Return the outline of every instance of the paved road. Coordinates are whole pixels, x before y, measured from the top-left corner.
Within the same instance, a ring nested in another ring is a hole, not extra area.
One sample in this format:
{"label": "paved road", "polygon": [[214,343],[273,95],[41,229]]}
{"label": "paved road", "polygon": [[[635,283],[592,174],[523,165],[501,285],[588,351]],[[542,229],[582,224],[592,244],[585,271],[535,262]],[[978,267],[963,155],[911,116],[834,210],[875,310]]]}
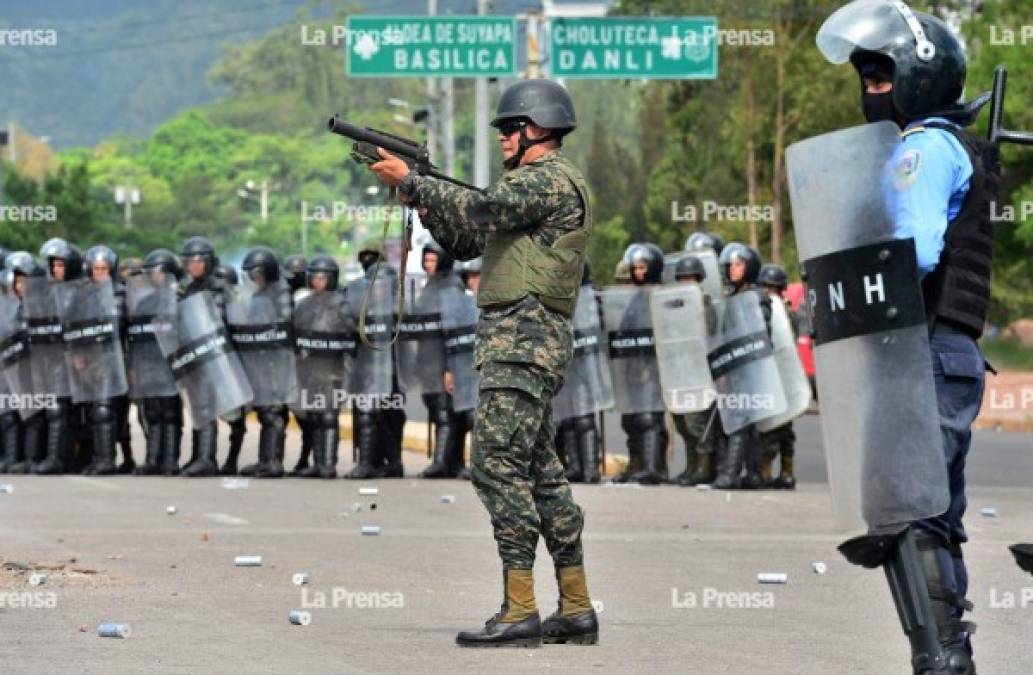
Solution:
{"label": "paved road", "polygon": [[[832,531],[825,486],[811,478],[821,468],[812,417],[801,424],[801,456],[809,457],[798,492],[723,493],[665,486],[659,488],[576,486],[575,492],[587,515],[585,540],[592,595],[604,604],[602,644],[594,648],[552,647],[539,650],[467,651],[452,646],[454,631],[483,622],[498,606],[500,579],[488,521],[468,482],[406,480],[378,481],[379,497],[360,497],[353,481],[251,481],[247,490],[223,490],[220,479],[39,477],[1,477],[15,492],[0,495],[0,557],[30,570],[0,572],[0,640],[4,673],[111,672],[509,672],[907,673],[907,651],[881,574],[848,566],[834,550],[842,536]],[[1027,457],[1009,436],[980,435],[971,500],[969,560],[972,572],[981,673],[1025,673],[1033,624],[1033,579],[1013,565],[1005,546],[1033,536],[1029,515],[1033,497]],[[540,607],[551,611],[556,593],[543,546],[537,574]],[[134,633],[127,641],[97,638],[95,625],[108,620],[130,623]],[[327,607],[309,607],[314,622],[305,628],[288,625],[287,611],[317,604],[322,596]],[[755,582],[759,572],[786,572],[787,586],[760,586]],[[26,592],[45,593],[37,601],[55,608],[12,608]],[[49,580],[39,589],[27,585],[28,571],[49,567]],[[234,567],[235,555],[263,555],[262,568]],[[312,574],[306,597],[290,582],[293,572]],[[362,536],[359,528],[370,523],[383,527],[381,536]],[[996,519],[978,516],[984,505],[997,508]],[[813,561],[827,562],[827,574],[813,574]],[[409,454],[410,473],[426,460]],[[1021,468],[1027,473],[1007,481],[1003,474]],[[736,600],[756,607],[730,608]],[[1020,607],[1003,607],[1012,596]]]}

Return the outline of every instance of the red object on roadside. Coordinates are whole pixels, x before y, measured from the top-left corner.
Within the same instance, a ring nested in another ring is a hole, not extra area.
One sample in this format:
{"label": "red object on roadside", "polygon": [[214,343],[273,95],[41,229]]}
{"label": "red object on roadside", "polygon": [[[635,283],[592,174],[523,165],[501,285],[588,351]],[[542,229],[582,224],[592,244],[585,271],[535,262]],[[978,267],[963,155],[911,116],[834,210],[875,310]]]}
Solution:
{"label": "red object on roadside", "polygon": [[[804,331],[800,331],[797,341],[797,349],[806,374],[813,382],[815,375],[815,369],[813,351],[813,340],[810,334]],[[784,295],[789,300],[794,311],[800,314],[800,306],[804,299],[806,289],[802,281],[789,284]]]}

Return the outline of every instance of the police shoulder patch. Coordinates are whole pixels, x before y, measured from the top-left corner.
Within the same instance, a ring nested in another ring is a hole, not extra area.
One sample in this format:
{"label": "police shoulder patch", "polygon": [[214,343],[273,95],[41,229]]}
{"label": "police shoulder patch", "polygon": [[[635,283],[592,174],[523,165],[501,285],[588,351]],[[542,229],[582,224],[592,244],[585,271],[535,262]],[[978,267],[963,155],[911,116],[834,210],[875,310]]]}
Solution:
{"label": "police shoulder patch", "polygon": [[921,168],[922,158],[922,154],[920,150],[916,148],[909,148],[902,153],[896,163],[894,171],[894,185],[897,190],[905,190],[911,187],[916,181]]}

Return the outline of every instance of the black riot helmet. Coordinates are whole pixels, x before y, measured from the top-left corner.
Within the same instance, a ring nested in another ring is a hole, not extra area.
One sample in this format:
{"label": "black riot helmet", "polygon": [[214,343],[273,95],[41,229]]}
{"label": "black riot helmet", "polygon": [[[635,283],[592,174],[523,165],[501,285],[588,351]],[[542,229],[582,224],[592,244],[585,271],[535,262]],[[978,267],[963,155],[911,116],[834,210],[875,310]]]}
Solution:
{"label": "black riot helmet", "polygon": [[757,284],[763,286],[768,286],[776,288],[780,291],[785,291],[788,285],[788,278],[785,269],[779,265],[770,263],[762,266],[758,275]]}
{"label": "black riot helmet", "polygon": [[702,261],[696,255],[684,255],[677,263],[675,269],[675,280],[680,281],[693,278],[698,282],[702,282],[706,277],[706,272]]}
{"label": "black riot helmet", "polygon": [[226,284],[232,286],[237,286],[239,283],[239,277],[236,268],[231,265],[224,264],[217,267],[215,271],[215,276],[221,280]]}
{"label": "black riot helmet", "polygon": [[140,258],[134,257],[131,257],[121,260],[118,272],[120,278],[125,279],[141,274],[142,270],[143,262]]}
{"label": "black riot helmet", "polygon": [[[562,141],[563,136],[573,131],[577,125],[574,104],[567,90],[557,82],[547,79],[536,78],[519,81],[503,91],[498,104],[495,118],[491,122],[492,126],[504,133],[519,130],[520,135],[518,152],[503,163],[508,170],[517,167],[525,151],[531,146],[552,140]],[[532,122],[539,127],[551,131],[545,137],[532,140],[527,137],[525,128],[520,125]]]}
{"label": "black riot helmet", "polygon": [[192,236],[185,241],[182,247],[180,254],[181,259],[184,266],[192,260],[197,259],[202,259],[205,263],[205,276],[211,275],[220,262],[211,243],[207,238],[200,236]]}
{"label": "black riot helmet", "polygon": [[711,232],[698,231],[691,234],[687,239],[684,246],[684,251],[695,251],[707,249],[712,249],[715,253],[720,254],[725,244],[721,237]]}
{"label": "black riot helmet", "polygon": [[280,265],[278,257],[273,250],[267,247],[261,246],[249,251],[245,256],[241,266],[250,279],[255,280],[255,275],[260,275],[262,280],[266,283],[272,283],[280,280]]}
{"label": "black riot helmet", "polygon": [[312,277],[316,274],[324,274],[327,278],[327,286],[326,290],[334,290],[338,289],[340,270],[339,266],[332,256],[324,254],[318,254],[309,261],[306,271],[307,286],[312,289]]}
{"label": "black riot helmet", "polygon": [[[740,242],[732,242],[725,246],[719,258],[722,274],[725,281],[737,287],[747,284],[755,284],[761,267],[761,257],[756,250]],[[743,260],[746,265],[744,277],[738,282],[732,282],[729,275],[731,263],[736,260]]]}
{"label": "black riot helmet", "polygon": [[454,267],[454,258],[442,247],[435,242],[431,241],[424,246],[422,251],[421,266],[426,272],[426,256],[433,255],[437,257],[436,276],[444,276],[450,273]]}
{"label": "black riot helmet", "polygon": [[53,277],[53,261],[60,260],[65,264],[64,280],[72,280],[81,277],[83,269],[83,259],[79,248],[61,238],[52,238],[43,244],[40,250],[40,258],[46,261],[48,273]]}
{"label": "black riot helmet", "polygon": [[18,275],[31,277],[38,276],[44,276],[45,272],[34,257],[28,251],[16,251],[7,256],[5,262],[5,269],[11,270],[14,274]]}
{"label": "black riot helmet", "polygon": [[173,252],[167,249],[155,249],[146,256],[142,264],[141,268],[144,272],[149,273],[157,269],[178,279],[182,278],[183,271],[178,259]]}
{"label": "black riot helmet", "polygon": [[[893,113],[905,122],[935,115],[949,117],[969,114],[960,102],[964,89],[967,67],[963,46],[944,22],[928,14],[913,11],[905,2],[882,0],[855,0],[835,12],[823,23],[816,37],[817,46],[830,63],[841,64],[850,61],[861,76],[881,75],[881,79],[891,79],[893,86],[891,94],[863,95],[866,117],[872,122],[891,118],[888,114],[878,114],[878,110]],[[892,107],[875,104],[875,96],[891,96]]]}
{"label": "black riot helmet", "polygon": [[114,250],[107,246],[103,245],[95,245],[86,250],[84,258],[84,269],[86,274],[92,278],[92,266],[99,261],[107,264],[109,269],[109,276],[113,281],[118,271],[118,265],[119,259]]}
{"label": "black riot helmet", "polygon": [[304,256],[300,254],[293,254],[288,256],[284,260],[283,265],[285,273],[285,279],[291,291],[295,291],[305,286],[306,281],[305,276],[308,262]]}
{"label": "black riot helmet", "polygon": [[[632,282],[637,285],[646,284],[656,284],[661,282],[664,263],[664,255],[662,250],[653,243],[638,243],[629,247],[625,255],[625,260],[631,268]],[[634,277],[634,267],[636,263],[645,263],[646,267],[644,280],[640,282]]]}

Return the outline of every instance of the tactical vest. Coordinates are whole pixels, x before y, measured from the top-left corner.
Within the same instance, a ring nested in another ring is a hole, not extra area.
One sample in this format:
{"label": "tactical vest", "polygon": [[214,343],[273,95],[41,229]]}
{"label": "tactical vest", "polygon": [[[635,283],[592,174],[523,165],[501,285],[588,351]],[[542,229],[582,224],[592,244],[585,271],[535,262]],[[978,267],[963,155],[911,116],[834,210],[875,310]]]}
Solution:
{"label": "tactical vest", "polygon": [[592,215],[587,184],[583,177],[567,159],[561,157],[554,163],[574,185],[584,206],[584,223],[582,228],[562,235],[549,247],[538,244],[527,233],[513,232],[493,232],[488,235],[482,261],[483,269],[481,286],[477,294],[478,307],[484,308],[511,304],[531,294],[535,295],[544,306],[569,318],[573,316],[581,283],[588,239],[592,228]]}
{"label": "tactical vest", "polygon": [[937,267],[924,278],[922,283],[925,306],[930,328],[939,320],[977,339],[982,336],[990,299],[993,250],[996,226],[991,218],[993,205],[998,197],[1000,174],[999,152],[997,147],[954,126],[933,122],[924,125],[949,132],[959,141],[969,157],[973,168],[969,189],[959,213],[946,229],[943,248]]}

